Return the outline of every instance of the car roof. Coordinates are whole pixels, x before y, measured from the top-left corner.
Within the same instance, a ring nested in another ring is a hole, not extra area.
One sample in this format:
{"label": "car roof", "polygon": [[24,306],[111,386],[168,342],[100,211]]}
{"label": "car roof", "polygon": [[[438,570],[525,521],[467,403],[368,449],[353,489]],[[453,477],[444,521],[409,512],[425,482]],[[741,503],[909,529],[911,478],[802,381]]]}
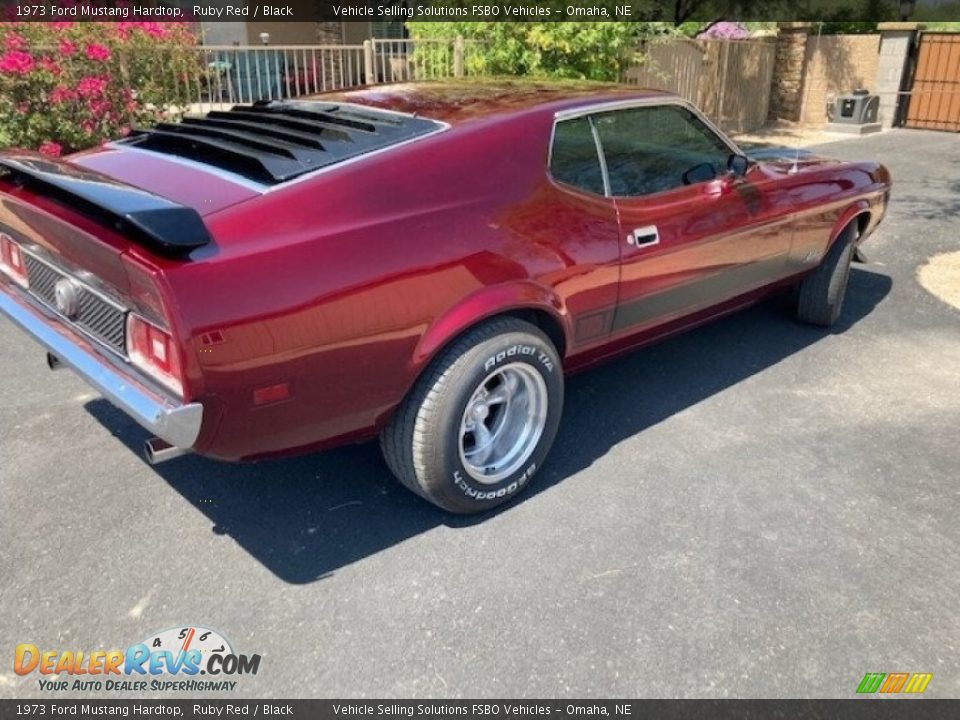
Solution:
{"label": "car roof", "polygon": [[587,106],[607,101],[661,97],[667,99],[677,97],[669,93],[622,84],[575,80],[538,80],[502,78],[432,81],[381,85],[353,90],[322,94],[303,99],[357,104],[394,112],[407,113],[456,125],[471,120],[507,116],[535,108],[553,112]]}

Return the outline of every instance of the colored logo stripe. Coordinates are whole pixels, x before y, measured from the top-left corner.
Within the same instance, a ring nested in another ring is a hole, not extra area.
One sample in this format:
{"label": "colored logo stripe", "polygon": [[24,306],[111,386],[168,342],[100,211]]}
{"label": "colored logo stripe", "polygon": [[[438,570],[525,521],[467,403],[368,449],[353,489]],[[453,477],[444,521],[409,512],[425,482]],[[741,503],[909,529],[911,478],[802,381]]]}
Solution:
{"label": "colored logo stripe", "polygon": [[923,693],[933,676],[933,673],[866,673],[855,691],[859,694],[870,694],[877,693],[894,694],[902,692],[916,694]]}
{"label": "colored logo stripe", "polygon": [[904,689],[904,693],[922,693],[926,688],[933,676],[933,673],[914,673],[911,677]]}
{"label": "colored logo stripe", "polygon": [[881,687],[879,691],[881,693],[899,693],[905,684],[909,675],[908,673],[890,673]]}
{"label": "colored logo stripe", "polygon": [[877,692],[885,676],[885,673],[867,673],[861,681],[856,691],[858,693],[864,693],[871,694]]}

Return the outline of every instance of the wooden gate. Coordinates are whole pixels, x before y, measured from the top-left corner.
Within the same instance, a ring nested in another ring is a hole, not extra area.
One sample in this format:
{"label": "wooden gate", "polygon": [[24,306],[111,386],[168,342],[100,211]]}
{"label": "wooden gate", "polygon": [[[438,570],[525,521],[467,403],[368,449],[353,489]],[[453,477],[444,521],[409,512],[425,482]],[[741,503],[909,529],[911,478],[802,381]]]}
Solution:
{"label": "wooden gate", "polygon": [[960,131],[960,34],[936,33],[922,33],[921,38],[905,122],[905,127]]}
{"label": "wooden gate", "polygon": [[674,93],[694,103],[698,103],[703,72],[706,59],[703,45],[694,40],[685,38],[678,38],[663,42],[655,42],[641,48],[644,59],[642,63],[633,65],[624,72],[624,82],[645,88],[663,90]]}
{"label": "wooden gate", "polygon": [[764,40],[706,40],[704,44],[709,71],[704,76],[699,101],[700,109],[724,130],[730,133],[748,132],[763,126],[767,119],[776,51],[775,43]]}

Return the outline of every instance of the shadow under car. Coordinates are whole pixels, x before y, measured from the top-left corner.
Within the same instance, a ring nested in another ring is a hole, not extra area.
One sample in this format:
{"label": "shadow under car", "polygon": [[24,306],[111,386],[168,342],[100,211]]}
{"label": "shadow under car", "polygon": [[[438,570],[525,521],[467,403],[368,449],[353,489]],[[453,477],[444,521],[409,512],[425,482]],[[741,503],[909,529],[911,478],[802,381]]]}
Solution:
{"label": "shadow under car", "polygon": [[[462,527],[473,525],[496,513],[510,512],[515,502],[477,517],[447,514],[408,492],[395,481],[384,463],[376,443],[370,442],[321,453],[249,464],[223,463],[188,455],[152,467],[155,473],[211,520],[211,532],[228,535],[279,578],[290,583],[308,583],[437,526]],[[890,277],[854,266],[842,316],[831,330],[802,325],[788,319],[780,302],[768,301],[568,379],[563,422],[552,452],[535,481],[517,502],[526,502],[587,467],[620,442],[768,368],[833,333],[842,332],[870,313],[892,288]],[[104,399],[87,402],[86,409],[134,452],[140,453],[147,433]],[[703,349],[710,348],[710,365],[702,363]],[[625,382],[623,378],[647,378],[645,382]]]}

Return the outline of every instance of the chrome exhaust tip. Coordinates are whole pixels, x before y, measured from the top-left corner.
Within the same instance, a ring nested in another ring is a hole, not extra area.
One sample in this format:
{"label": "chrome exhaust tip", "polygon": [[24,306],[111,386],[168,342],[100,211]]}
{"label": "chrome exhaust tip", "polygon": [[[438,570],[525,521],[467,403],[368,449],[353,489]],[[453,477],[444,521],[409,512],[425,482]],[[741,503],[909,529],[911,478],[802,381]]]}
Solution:
{"label": "chrome exhaust tip", "polygon": [[63,369],[65,366],[59,358],[48,351],[46,354],[46,362],[48,367],[51,371]]}
{"label": "chrome exhaust tip", "polygon": [[190,450],[185,449],[173,446],[159,438],[151,438],[144,443],[144,457],[148,464],[153,465],[184,455],[189,454]]}

